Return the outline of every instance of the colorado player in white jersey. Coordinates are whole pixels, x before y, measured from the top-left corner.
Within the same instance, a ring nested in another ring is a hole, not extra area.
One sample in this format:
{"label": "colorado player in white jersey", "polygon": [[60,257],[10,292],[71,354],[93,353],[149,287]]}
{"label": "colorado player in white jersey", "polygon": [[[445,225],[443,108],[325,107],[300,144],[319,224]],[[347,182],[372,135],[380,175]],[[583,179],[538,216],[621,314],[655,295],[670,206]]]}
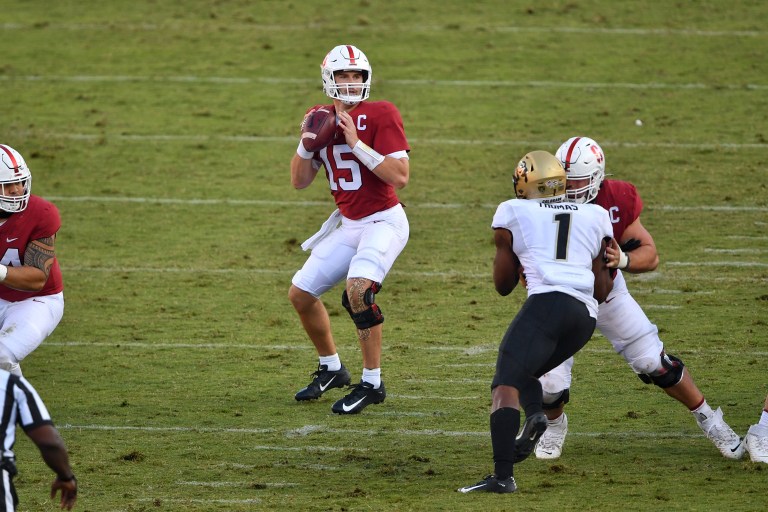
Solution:
{"label": "colorado player in white jersey", "polygon": [[[692,413],[701,429],[727,459],[740,459],[744,452],[744,447],[739,437],[723,419],[721,409],[712,410],[691,377],[689,370],[680,359],[667,353],[654,325],[628,291],[623,272],[640,273],[654,270],[658,264],[658,256],[653,238],[640,221],[642,203],[636,189],[631,183],[605,178],[605,156],[603,150],[593,139],[586,137],[572,137],[562,144],[555,155],[566,170],[568,200],[583,204],[596,204],[610,212],[614,238],[624,248],[611,264],[616,270],[612,293],[599,308],[596,329],[611,342],[615,351],[624,357],[630,367],[645,382],[663,389],[665,393],[685,405]],[[548,428],[536,447],[536,458],[553,459],[560,457],[567,432],[568,420],[563,410],[570,397],[571,378],[573,362],[572,358],[542,377],[545,407],[549,421]]]}
{"label": "colorado player in white jersey", "polygon": [[332,411],[339,414],[356,414],[369,405],[383,402],[386,394],[381,375],[382,326],[385,317],[375,300],[384,279],[409,239],[409,223],[395,190],[405,187],[409,179],[409,147],[399,112],[392,103],[385,101],[366,102],[371,89],[372,70],[366,55],[353,45],[341,45],[332,49],[323,60],[321,72],[325,94],[332,99],[339,122],[335,142],[315,153],[306,152],[301,142],[291,161],[291,182],[297,190],[310,186],[322,165],[338,208],[318,232],[301,246],[312,251],[304,265],[293,277],[289,297],[319,355],[319,365],[310,384],[296,393],[295,398],[300,401],[318,399],[326,390],[347,386],[351,379],[349,371],[341,362],[331,330],[328,312],[319,297],[339,282],[347,279],[341,301],[356,327],[363,360],[362,378],[352,391],[332,405]]}
{"label": "colorado player in white jersey", "polygon": [[[585,345],[594,331],[599,301],[604,300],[612,286],[606,260],[618,258],[618,245],[610,245],[612,230],[607,211],[594,205],[564,203],[566,181],[564,169],[553,155],[544,151],[532,151],[520,161],[513,177],[516,198],[499,204],[492,223],[496,247],[493,271],[494,283],[498,293],[506,297],[519,282],[521,266],[527,286],[527,299],[504,334],[499,350],[492,386],[492,402],[490,427],[495,471],[476,484],[458,489],[461,493],[478,492],[510,493],[517,489],[512,466],[528,457],[548,423],[542,408],[542,389],[538,378],[570,357]],[[526,418],[517,445],[521,406]]]}

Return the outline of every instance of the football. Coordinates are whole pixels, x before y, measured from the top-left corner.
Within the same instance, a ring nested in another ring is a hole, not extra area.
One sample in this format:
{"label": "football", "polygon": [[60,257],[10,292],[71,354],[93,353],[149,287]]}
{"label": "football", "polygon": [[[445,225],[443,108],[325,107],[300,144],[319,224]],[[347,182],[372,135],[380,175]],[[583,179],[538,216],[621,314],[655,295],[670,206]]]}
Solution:
{"label": "football", "polygon": [[306,150],[310,152],[316,152],[329,145],[333,140],[335,136],[337,127],[337,119],[334,107],[321,107],[309,114],[302,126],[301,139],[303,145]]}

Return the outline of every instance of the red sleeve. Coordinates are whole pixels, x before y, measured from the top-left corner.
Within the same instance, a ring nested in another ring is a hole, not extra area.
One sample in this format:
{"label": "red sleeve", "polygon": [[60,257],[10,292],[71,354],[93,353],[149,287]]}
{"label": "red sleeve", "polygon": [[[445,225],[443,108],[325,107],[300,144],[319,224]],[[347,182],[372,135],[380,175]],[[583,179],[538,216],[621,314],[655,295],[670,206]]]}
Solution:
{"label": "red sleeve", "polygon": [[394,104],[387,102],[381,102],[382,110],[381,120],[377,128],[376,135],[372,147],[382,155],[386,155],[400,151],[410,151],[405,133],[401,116]]}
{"label": "red sleeve", "polygon": [[639,195],[635,186],[628,182],[617,180],[605,180],[602,185],[597,197],[595,203],[601,206],[609,212],[609,216],[613,226],[614,236],[617,240],[622,240],[625,229],[637,219],[642,211],[643,207],[643,203]]}
{"label": "red sleeve", "polygon": [[49,237],[57,233],[61,226],[61,219],[60,214],[57,208],[54,204],[46,202],[43,207],[36,226],[31,233],[30,239],[33,240]]}

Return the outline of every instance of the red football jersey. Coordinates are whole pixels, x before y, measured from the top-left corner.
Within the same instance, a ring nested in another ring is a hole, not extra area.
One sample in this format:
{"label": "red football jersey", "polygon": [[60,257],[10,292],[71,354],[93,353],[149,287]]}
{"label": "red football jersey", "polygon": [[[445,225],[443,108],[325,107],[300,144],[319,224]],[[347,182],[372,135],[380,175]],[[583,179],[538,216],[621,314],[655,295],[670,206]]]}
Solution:
{"label": "red football jersey", "polygon": [[643,207],[643,203],[638,194],[635,186],[628,182],[617,180],[609,180],[604,180],[594,203],[599,205],[608,211],[611,222],[613,227],[614,237],[617,241],[621,241],[625,229],[639,217]]}
{"label": "red football jersey", "polygon": [[[38,196],[31,195],[27,207],[23,212],[12,214],[0,227],[0,263],[9,266],[19,267],[23,265],[24,255],[28,243],[33,240],[50,237],[57,233],[62,224],[59,212],[56,206]],[[14,302],[37,296],[54,294],[63,291],[63,280],[58,261],[55,257],[48,278],[42,290],[33,292],[16,290],[0,284],[0,299]]]}
{"label": "red football jersey", "polygon": [[[340,211],[345,217],[355,220],[395,206],[399,203],[394,187],[380,179],[354,156],[351,149],[346,143],[341,128],[337,128],[335,143],[314,154],[314,158],[324,165],[332,194]],[[391,103],[386,101],[367,102],[363,101],[349,113],[356,124],[358,138],[383,156],[400,151],[410,151],[399,110]],[[318,105],[312,108],[322,107]]]}

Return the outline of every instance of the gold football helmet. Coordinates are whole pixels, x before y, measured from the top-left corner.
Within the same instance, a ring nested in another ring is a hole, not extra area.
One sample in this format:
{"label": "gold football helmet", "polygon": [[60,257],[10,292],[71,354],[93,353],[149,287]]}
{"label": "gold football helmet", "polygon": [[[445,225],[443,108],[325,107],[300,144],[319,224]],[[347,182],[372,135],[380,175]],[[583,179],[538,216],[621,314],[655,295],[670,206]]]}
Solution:
{"label": "gold football helmet", "polygon": [[536,150],[528,153],[521,159],[514,173],[513,179],[516,197],[520,199],[533,199],[542,202],[559,202],[565,198],[566,188],[566,173],[559,161],[555,156],[546,151]]}

